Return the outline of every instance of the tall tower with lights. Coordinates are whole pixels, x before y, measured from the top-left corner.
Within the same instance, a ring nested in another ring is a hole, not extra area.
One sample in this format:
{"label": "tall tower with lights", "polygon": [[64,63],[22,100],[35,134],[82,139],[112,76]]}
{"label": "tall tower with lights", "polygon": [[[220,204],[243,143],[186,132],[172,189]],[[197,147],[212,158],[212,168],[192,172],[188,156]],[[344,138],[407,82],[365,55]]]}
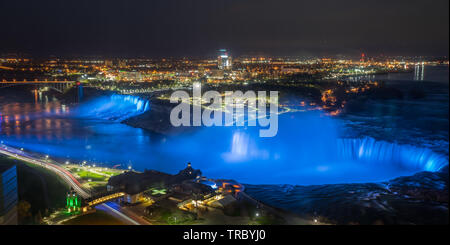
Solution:
{"label": "tall tower with lights", "polygon": [[218,68],[221,70],[231,70],[232,66],[232,59],[230,55],[229,54],[226,49],[221,49],[219,50],[218,63]]}

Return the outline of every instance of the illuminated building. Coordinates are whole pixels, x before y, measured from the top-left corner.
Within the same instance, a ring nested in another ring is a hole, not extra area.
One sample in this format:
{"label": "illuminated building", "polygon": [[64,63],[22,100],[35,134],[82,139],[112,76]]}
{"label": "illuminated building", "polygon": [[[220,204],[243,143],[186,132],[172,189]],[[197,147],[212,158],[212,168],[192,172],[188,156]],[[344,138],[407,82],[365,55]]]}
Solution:
{"label": "illuminated building", "polygon": [[126,60],[119,60],[118,62],[118,66],[121,68],[123,68],[127,66],[127,64]]}
{"label": "illuminated building", "polygon": [[113,65],[113,64],[112,60],[105,60],[104,63],[104,65],[108,67],[112,67]]}
{"label": "illuminated building", "polygon": [[81,201],[75,193],[73,189],[71,189],[71,191],[67,194],[66,203],[66,208],[68,213],[75,213],[80,211],[81,207]]}
{"label": "illuminated building", "polygon": [[142,75],[140,72],[132,71],[120,71],[117,77],[118,80],[123,81],[134,81],[141,82],[142,80]]}
{"label": "illuminated building", "polygon": [[221,49],[219,50],[218,63],[218,68],[222,70],[230,70],[232,67],[232,61],[231,57],[228,53],[226,49]]}
{"label": "illuminated building", "polygon": [[17,181],[16,166],[8,167],[0,166],[0,225],[17,225],[17,205],[18,201],[17,186]]}
{"label": "illuminated building", "polygon": [[[161,194],[165,193],[165,189],[169,189],[174,186],[179,186],[180,189],[188,190],[189,193],[196,190],[203,191],[205,187],[208,191],[210,188],[205,185],[198,184],[193,182],[192,183],[186,180],[195,180],[197,177],[202,175],[200,170],[192,168],[192,164],[188,163],[187,167],[179,172],[178,174],[173,175],[153,170],[147,170],[142,173],[132,171],[128,171],[122,174],[110,177],[108,181],[107,188],[110,191],[117,191],[124,192],[124,201],[128,203],[135,203],[139,201],[145,192],[152,188],[152,194]],[[155,191],[154,186],[158,186],[159,191]]]}

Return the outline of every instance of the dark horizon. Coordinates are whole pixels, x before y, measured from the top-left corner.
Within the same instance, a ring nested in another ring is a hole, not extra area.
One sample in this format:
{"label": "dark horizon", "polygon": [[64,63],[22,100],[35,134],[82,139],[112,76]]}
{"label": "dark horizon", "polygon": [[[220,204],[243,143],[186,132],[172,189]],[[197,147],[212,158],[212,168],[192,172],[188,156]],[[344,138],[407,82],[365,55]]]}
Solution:
{"label": "dark horizon", "polygon": [[153,1],[132,1],[124,2],[115,0],[103,1],[58,1],[54,0],[34,1],[22,1],[4,1],[0,3],[0,12],[4,20],[1,31],[0,54],[13,53],[27,54],[33,57],[47,57],[52,55],[60,57],[76,56],[129,57],[213,57],[219,48],[229,49],[233,56],[250,55],[279,56],[335,56],[340,55],[355,56],[365,52],[368,56],[393,55],[448,57],[449,49],[449,0],[419,1],[398,0],[394,1],[358,1],[354,0],[340,1],[325,0],[319,1],[301,1],[285,0],[277,1],[255,0],[179,1],[175,0]]}

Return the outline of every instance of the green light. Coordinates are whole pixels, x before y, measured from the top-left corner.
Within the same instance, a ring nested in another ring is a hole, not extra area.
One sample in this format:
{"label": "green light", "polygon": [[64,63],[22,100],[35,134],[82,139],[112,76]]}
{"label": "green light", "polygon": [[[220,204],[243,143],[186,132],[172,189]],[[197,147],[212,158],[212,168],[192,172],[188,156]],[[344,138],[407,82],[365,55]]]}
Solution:
{"label": "green light", "polygon": [[79,212],[81,207],[81,203],[79,199],[78,198],[74,192],[73,194],[71,194],[67,195],[66,201],[67,205],[66,206],[68,213],[72,213]]}
{"label": "green light", "polygon": [[152,195],[164,195],[166,194],[166,190],[164,189],[159,190],[157,189],[153,189],[152,191]]}

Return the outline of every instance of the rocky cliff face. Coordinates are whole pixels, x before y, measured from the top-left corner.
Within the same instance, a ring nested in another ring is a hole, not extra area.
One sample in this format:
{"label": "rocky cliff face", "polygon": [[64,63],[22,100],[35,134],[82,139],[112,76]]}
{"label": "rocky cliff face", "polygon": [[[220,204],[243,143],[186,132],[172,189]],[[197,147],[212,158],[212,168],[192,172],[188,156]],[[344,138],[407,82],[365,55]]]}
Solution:
{"label": "rocky cliff face", "polygon": [[151,106],[150,110],[140,115],[133,117],[127,119],[122,122],[130,126],[147,130],[154,133],[165,135],[176,135],[181,133],[190,132],[196,129],[196,127],[184,127],[186,126],[174,127],[170,122],[170,113],[172,109],[177,104],[172,104],[167,101],[155,100],[151,100]]}

